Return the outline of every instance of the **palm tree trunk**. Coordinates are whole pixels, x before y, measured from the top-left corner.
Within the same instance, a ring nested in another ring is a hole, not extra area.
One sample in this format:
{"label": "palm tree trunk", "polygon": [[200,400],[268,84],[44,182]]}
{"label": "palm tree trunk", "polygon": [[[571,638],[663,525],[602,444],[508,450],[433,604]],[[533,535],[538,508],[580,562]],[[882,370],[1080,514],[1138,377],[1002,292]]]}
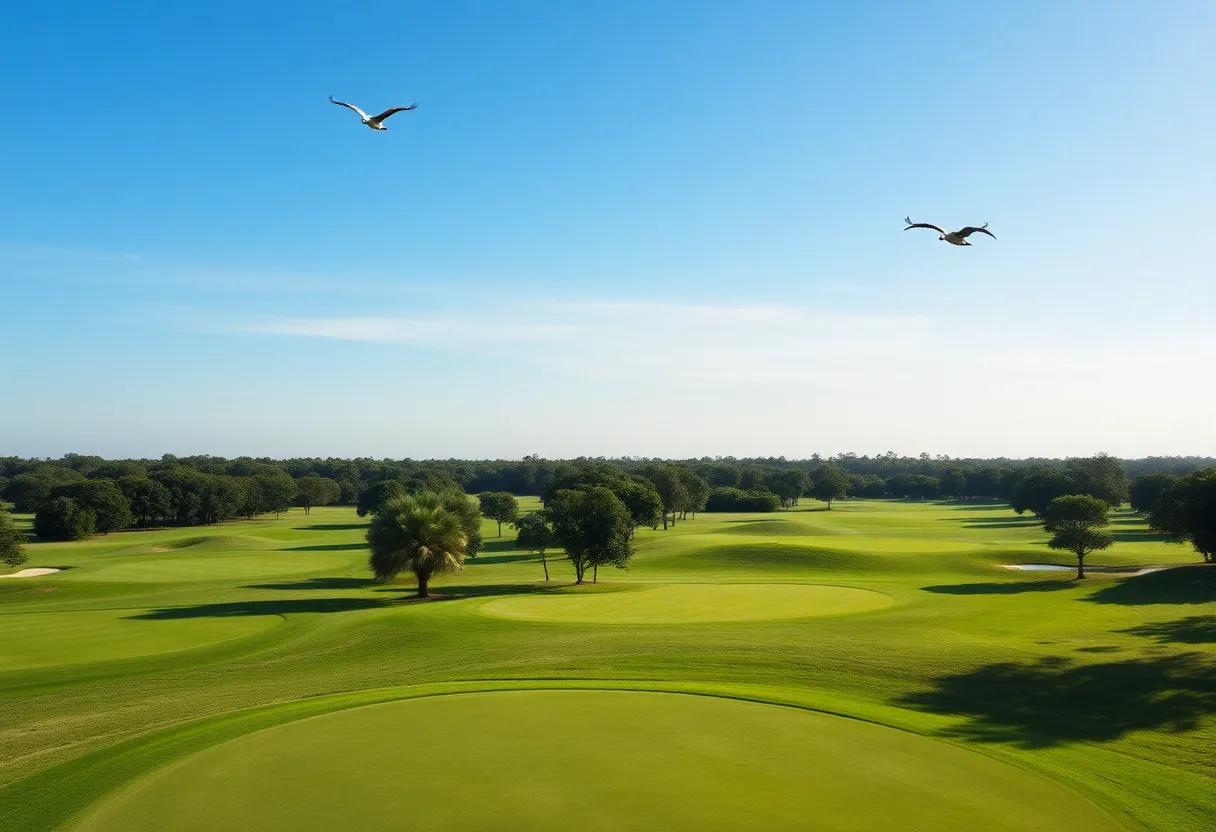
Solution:
{"label": "palm tree trunk", "polygon": [[428,589],[430,573],[427,571],[416,571],[416,575],[418,586],[417,598],[429,598],[429,593]]}

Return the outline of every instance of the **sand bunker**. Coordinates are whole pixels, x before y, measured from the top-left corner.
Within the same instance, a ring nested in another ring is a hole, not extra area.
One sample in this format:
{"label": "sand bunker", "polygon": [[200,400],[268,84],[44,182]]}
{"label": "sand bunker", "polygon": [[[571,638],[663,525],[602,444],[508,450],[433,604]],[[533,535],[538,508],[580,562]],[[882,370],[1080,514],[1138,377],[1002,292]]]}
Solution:
{"label": "sand bunker", "polygon": [[16,578],[37,577],[52,574],[61,571],[59,568],[40,567],[25,569],[12,574],[0,575],[0,579],[5,578]]}

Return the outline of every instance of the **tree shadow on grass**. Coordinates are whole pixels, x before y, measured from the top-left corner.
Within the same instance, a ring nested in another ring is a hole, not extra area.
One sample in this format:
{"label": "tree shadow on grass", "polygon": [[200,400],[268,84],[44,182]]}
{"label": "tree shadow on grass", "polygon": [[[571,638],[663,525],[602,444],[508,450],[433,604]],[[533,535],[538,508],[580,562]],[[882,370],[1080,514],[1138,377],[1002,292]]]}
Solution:
{"label": "tree shadow on grass", "polygon": [[1188,617],[1174,621],[1144,624],[1116,632],[1151,638],[1160,643],[1173,643],[1196,644],[1216,643],[1216,616],[1200,616]]}
{"label": "tree shadow on grass", "polygon": [[1105,587],[1085,599],[1095,603],[1109,603],[1127,605],[1162,604],[1196,604],[1216,601],[1216,567],[1209,565],[1197,565],[1170,568],[1128,578]]}
{"label": "tree shadow on grass", "polygon": [[1158,533],[1144,529],[1124,529],[1109,532],[1115,541],[1124,542],[1164,541],[1164,538]]}
{"label": "tree shadow on grass", "polygon": [[366,542],[357,542],[353,543],[331,544],[324,544],[290,547],[280,551],[344,551],[367,550],[368,546]]}
{"label": "tree shadow on grass", "polygon": [[280,583],[249,585],[244,588],[253,589],[288,591],[311,590],[348,590],[370,588],[379,583],[372,578],[342,577],[315,577],[304,580]]}
{"label": "tree shadow on grass", "polygon": [[362,529],[367,528],[369,522],[361,522],[357,523],[333,524],[322,524],[293,527],[293,530],[312,531],[336,531]]}
{"label": "tree shadow on grass", "polygon": [[925,591],[941,594],[960,595],[1004,595],[1070,589],[1079,586],[1073,579],[1063,580],[1023,581],[1017,582],[955,584],[926,586],[920,588]]}
{"label": "tree shadow on grass", "polygon": [[307,598],[301,599],[281,600],[277,599],[207,604],[194,606],[161,608],[127,618],[138,620],[171,620],[205,618],[215,618],[296,614],[305,613],[335,613],[388,607],[392,602],[374,598]]}
{"label": "tree shadow on grass", "polygon": [[[1039,521],[1033,519],[1015,518],[965,518],[967,522],[962,523],[962,528],[975,529],[1031,528],[1041,528]],[[952,518],[944,518],[945,521],[959,522]]]}
{"label": "tree shadow on grass", "polygon": [[936,713],[967,717],[967,723],[946,731],[947,735],[979,742],[1013,743],[1029,749],[1082,741],[1103,742],[1114,740],[1133,730],[1164,730],[1178,732],[1193,730],[1203,718],[1216,712],[1216,662],[1200,652],[1096,664],[1076,664],[1071,659],[1052,657],[1031,664],[995,663],[969,672],[938,677],[930,690],[903,695],[898,701],[899,705]]}

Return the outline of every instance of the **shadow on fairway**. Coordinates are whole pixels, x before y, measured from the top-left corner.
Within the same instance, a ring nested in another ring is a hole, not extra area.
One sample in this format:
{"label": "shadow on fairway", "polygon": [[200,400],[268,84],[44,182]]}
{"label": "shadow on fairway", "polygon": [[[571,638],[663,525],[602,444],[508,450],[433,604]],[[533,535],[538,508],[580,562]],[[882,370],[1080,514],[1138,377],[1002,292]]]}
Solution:
{"label": "shadow on fairway", "polygon": [[366,528],[370,523],[367,522],[359,523],[333,524],[324,524],[294,527],[293,530],[312,531],[336,531],[360,529]]}
{"label": "shadow on fairway", "polygon": [[127,618],[138,620],[169,620],[273,615],[278,616],[303,613],[330,613],[372,609],[390,606],[393,602],[372,598],[308,598],[287,600],[259,600],[239,602],[207,604],[187,607],[176,607],[159,609]]}
{"label": "shadow on fairway", "polygon": [[369,588],[377,585],[376,581],[372,578],[342,577],[317,577],[297,581],[267,584],[249,585],[244,588],[251,589],[275,590],[288,591],[311,590],[349,590]]}
{"label": "shadow on fairway", "polygon": [[346,551],[365,550],[369,548],[366,542],[358,542],[354,543],[332,544],[324,544],[290,547],[280,551]]}
{"label": "shadow on fairway", "polygon": [[1133,530],[1114,530],[1109,532],[1115,541],[1120,542],[1132,542],[1159,541],[1163,540],[1161,535],[1150,530],[1140,529]]}
{"label": "shadow on fairway", "polygon": [[1196,565],[1170,568],[1125,579],[1117,583],[1107,586],[1085,599],[1095,603],[1108,603],[1128,605],[1157,604],[1195,604],[1216,601],[1216,565]]}
{"label": "shadow on fairway", "polygon": [[1063,590],[1077,587],[1078,583],[1070,579],[1053,580],[991,583],[980,583],[937,585],[921,587],[922,591],[954,595],[1003,595],[1033,592]]}
{"label": "shadow on fairway", "polygon": [[985,666],[970,672],[939,677],[930,690],[906,695],[897,700],[900,705],[934,713],[956,715],[969,719],[964,725],[945,731],[946,735],[979,742],[1014,743],[1030,749],[1081,741],[1102,742],[1114,740],[1133,730],[1165,730],[1177,732],[1192,730],[1206,717],[1216,712],[1216,663],[1203,653],[1187,654],[1095,664],[1075,664],[1071,659],[1054,657],[1027,664],[1002,663]]}
{"label": "shadow on fairway", "polygon": [[999,517],[997,518],[941,518],[938,522],[962,522],[962,528],[983,529],[1018,528],[1042,527],[1037,520],[1025,518],[1013,518]]}
{"label": "shadow on fairway", "polygon": [[1174,621],[1145,624],[1122,630],[1116,632],[1151,638],[1161,643],[1203,644],[1216,642],[1216,616],[1190,616]]}

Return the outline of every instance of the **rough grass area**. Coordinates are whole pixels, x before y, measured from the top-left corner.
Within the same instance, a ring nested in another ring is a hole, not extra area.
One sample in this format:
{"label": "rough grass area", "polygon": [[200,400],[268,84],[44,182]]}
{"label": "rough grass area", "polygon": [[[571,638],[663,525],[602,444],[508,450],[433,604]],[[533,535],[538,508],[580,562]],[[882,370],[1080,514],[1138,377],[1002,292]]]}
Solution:
{"label": "rough grass area", "polygon": [[[56,575],[0,581],[0,830],[139,828],[175,806],[247,806],[244,828],[289,829],[320,811],[310,796],[356,795],[345,807],[348,828],[450,821],[449,828],[543,827],[538,818],[569,828],[628,828],[630,813],[658,812],[659,795],[674,805],[651,828],[707,828],[707,818],[738,818],[730,787],[753,795],[747,828],[779,828],[792,811],[811,829],[952,828],[936,811],[953,807],[964,828],[999,828],[1024,816],[1030,828],[1209,829],[1216,814],[1216,573],[1187,548],[1158,541],[1128,512],[1118,518],[1123,537],[1091,564],[1123,567],[1185,565],[1139,576],[1020,573],[1002,563],[1066,563],[1037,525],[999,506],[841,500],[828,512],[818,504],[769,515],[700,515],[665,531],[640,530],[632,569],[599,571],[599,586],[571,587],[572,569],[554,552],[546,585],[539,562],[485,522],[486,550],[461,573],[434,582],[435,601],[415,602],[409,581],[381,586],[368,579],[362,523],[349,508],[328,508],[207,528],[115,533],[76,544],[30,544],[28,567],[61,567]],[[690,697],[621,696],[613,707],[520,694],[439,699],[348,710],[439,693],[555,688],[697,693],[696,706],[665,707]],[[688,710],[738,707],[721,696],[801,709],[756,707],[755,741],[730,732],[737,712]],[[445,777],[430,820],[407,787],[420,774]],[[826,616],[834,589],[887,606]],[[278,813],[253,815],[262,788],[283,790]],[[646,727],[656,744],[632,743],[624,715]],[[348,753],[339,748],[346,732],[378,739]],[[291,765],[237,764],[291,752]],[[472,813],[477,800],[496,807],[493,824]],[[346,768],[370,791],[341,786]],[[518,763],[490,752],[499,746],[517,748]],[[699,789],[689,815],[682,789]],[[892,787],[861,789],[882,774]],[[932,783],[970,784],[941,794]],[[223,796],[203,787],[228,778]],[[819,813],[798,802],[818,794]],[[206,767],[231,752],[232,765]],[[854,718],[831,721],[804,710]]]}

